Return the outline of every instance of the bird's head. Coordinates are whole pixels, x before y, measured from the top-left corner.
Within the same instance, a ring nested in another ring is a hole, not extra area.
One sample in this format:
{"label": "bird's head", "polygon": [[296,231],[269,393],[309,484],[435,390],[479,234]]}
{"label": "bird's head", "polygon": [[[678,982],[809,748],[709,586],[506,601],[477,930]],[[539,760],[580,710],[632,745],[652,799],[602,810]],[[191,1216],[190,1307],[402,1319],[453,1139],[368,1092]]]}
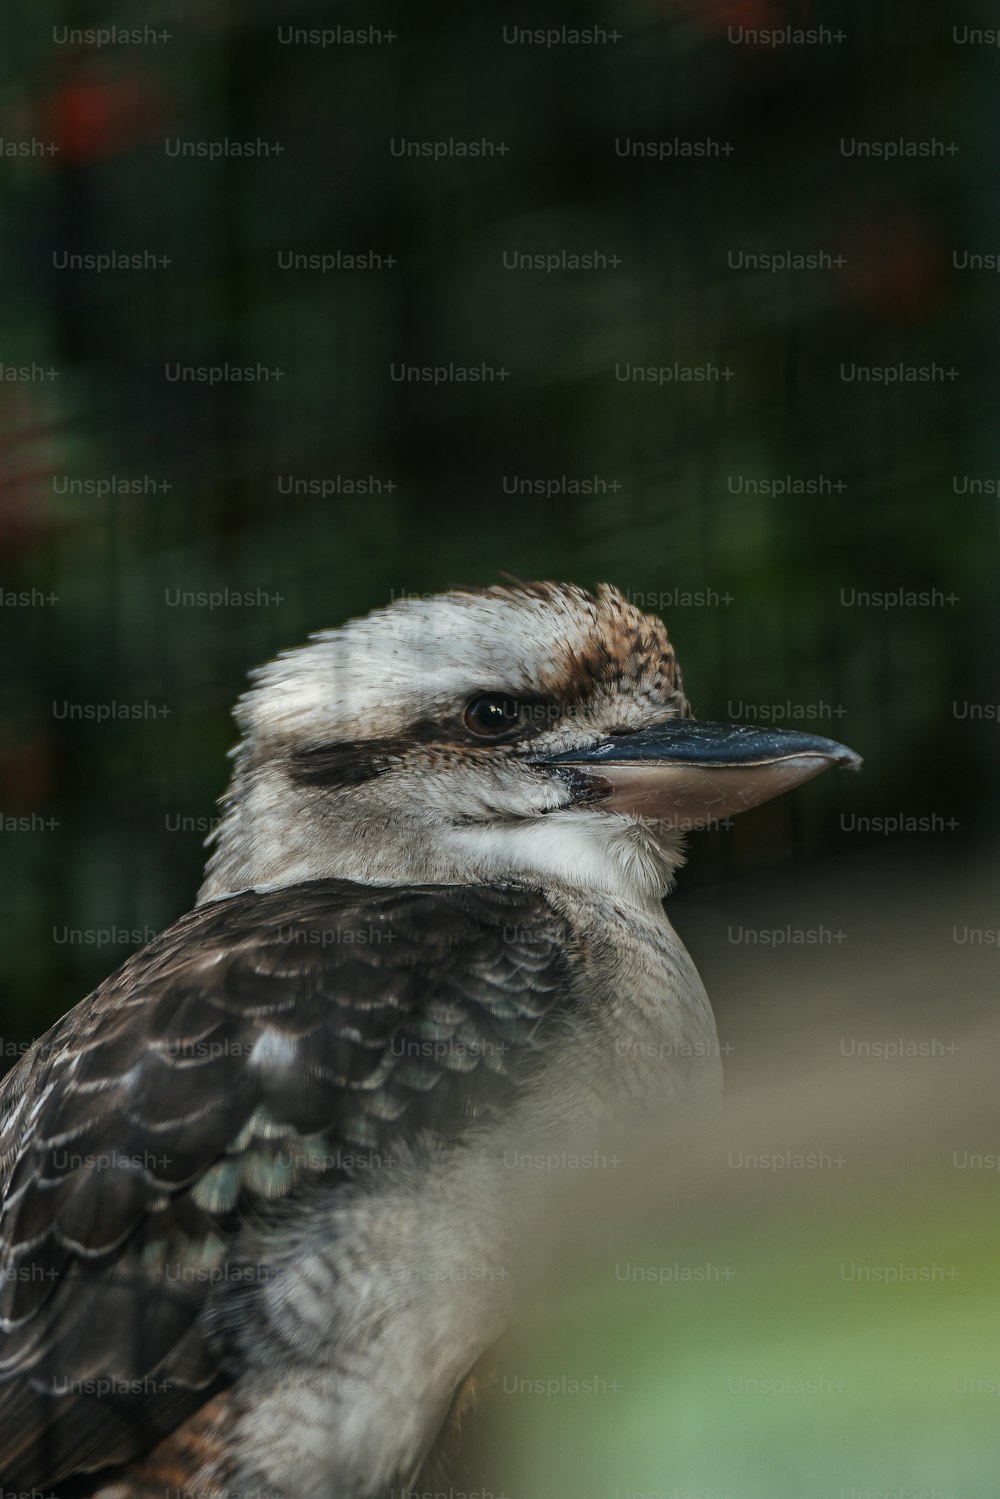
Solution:
{"label": "bird's head", "polygon": [[704,723],[692,718],[675,653],[661,621],[639,610],[605,584],[593,595],[575,586],[539,582],[404,599],[314,638],[258,670],[235,711],[242,738],[200,900],[251,887],[330,877],[396,882],[451,883],[526,878],[603,888],[642,901],[660,898],[669,885],[684,831],[754,806],[835,764],[857,765],[856,755],[831,741],[786,731]]}

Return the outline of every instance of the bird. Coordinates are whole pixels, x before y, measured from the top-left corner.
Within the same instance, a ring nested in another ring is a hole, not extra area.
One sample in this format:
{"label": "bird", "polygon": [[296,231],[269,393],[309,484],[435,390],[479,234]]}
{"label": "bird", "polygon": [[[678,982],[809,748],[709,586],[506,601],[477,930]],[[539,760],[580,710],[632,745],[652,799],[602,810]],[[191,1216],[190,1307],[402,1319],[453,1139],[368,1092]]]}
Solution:
{"label": "bird", "polygon": [[667,627],[612,586],[512,582],[404,598],[311,638],[255,671],[234,712],[239,736],[197,903],[31,1045],[0,1086],[0,1472],[7,1490],[46,1492],[60,1499],[377,1499],[408,1493],[441,1448],[479,1363],[502,1336],[516,1307],[518,1243],[537,1151],[559,1152],[652,1099],[712,1106],[722,1087],[715,1019],[698,972],[664,911],[689,832],[749,809],[832,766],[857,769],[860,758],[843,744],[793,730],[701,721],[693,716]]}

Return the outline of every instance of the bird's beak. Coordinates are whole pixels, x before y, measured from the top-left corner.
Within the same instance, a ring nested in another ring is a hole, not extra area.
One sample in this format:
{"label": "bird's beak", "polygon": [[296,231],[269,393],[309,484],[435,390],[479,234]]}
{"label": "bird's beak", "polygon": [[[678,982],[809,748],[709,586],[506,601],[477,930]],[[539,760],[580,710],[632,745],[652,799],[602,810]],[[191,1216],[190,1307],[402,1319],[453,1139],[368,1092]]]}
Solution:
{"label": "bird's beak", "polygon": [[862,758],[841,743],[791,730],[680,719],[630,734],[615,735],[583,750],[571,750],[537,763],[571,769],[595,782],[603,807],[661,821],[681,829],[696,828],[750,809],[799,785],[833,765],[859,770]]}

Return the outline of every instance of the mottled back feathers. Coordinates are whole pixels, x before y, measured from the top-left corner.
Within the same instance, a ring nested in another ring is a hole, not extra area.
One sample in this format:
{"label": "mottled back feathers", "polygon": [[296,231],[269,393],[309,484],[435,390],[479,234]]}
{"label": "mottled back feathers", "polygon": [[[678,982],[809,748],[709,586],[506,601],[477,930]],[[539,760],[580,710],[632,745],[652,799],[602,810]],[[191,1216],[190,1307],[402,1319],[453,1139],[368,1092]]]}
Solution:
{"label": "mottled back feathers", "polygon": [[134,957],[34,1045],[0,1087],[0,1474],[13,1487],[48,1486],[70,1474],[121,1463],[146,1449],[238,1373],[208,1318],[241,1218],[276,1213],[309,1183],[331,1192],[363,1189],[393,1164],[395,1150],[458,1148],[470,1130],[504,1112],[538,1066],[548,1042],[574,1004],[566,951],[581,957],[579,940],[538,896],[487,887],[397,890],[318,880],[288,889],[234,896],[189,913]]}

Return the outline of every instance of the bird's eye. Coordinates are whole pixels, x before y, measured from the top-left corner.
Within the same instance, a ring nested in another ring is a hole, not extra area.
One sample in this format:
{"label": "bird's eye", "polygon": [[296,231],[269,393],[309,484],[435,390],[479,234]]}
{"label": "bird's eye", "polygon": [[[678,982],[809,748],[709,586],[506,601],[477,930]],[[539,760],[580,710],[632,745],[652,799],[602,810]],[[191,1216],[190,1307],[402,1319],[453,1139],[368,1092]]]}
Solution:
{"label": "bird's eye", "polygon": [[485,739],[499,738],[521,722],[522,714],[521,707],[515,699],[502,694],[487,694],[476,697],[468,705],[464,714],[464,725],[477,737]]}

